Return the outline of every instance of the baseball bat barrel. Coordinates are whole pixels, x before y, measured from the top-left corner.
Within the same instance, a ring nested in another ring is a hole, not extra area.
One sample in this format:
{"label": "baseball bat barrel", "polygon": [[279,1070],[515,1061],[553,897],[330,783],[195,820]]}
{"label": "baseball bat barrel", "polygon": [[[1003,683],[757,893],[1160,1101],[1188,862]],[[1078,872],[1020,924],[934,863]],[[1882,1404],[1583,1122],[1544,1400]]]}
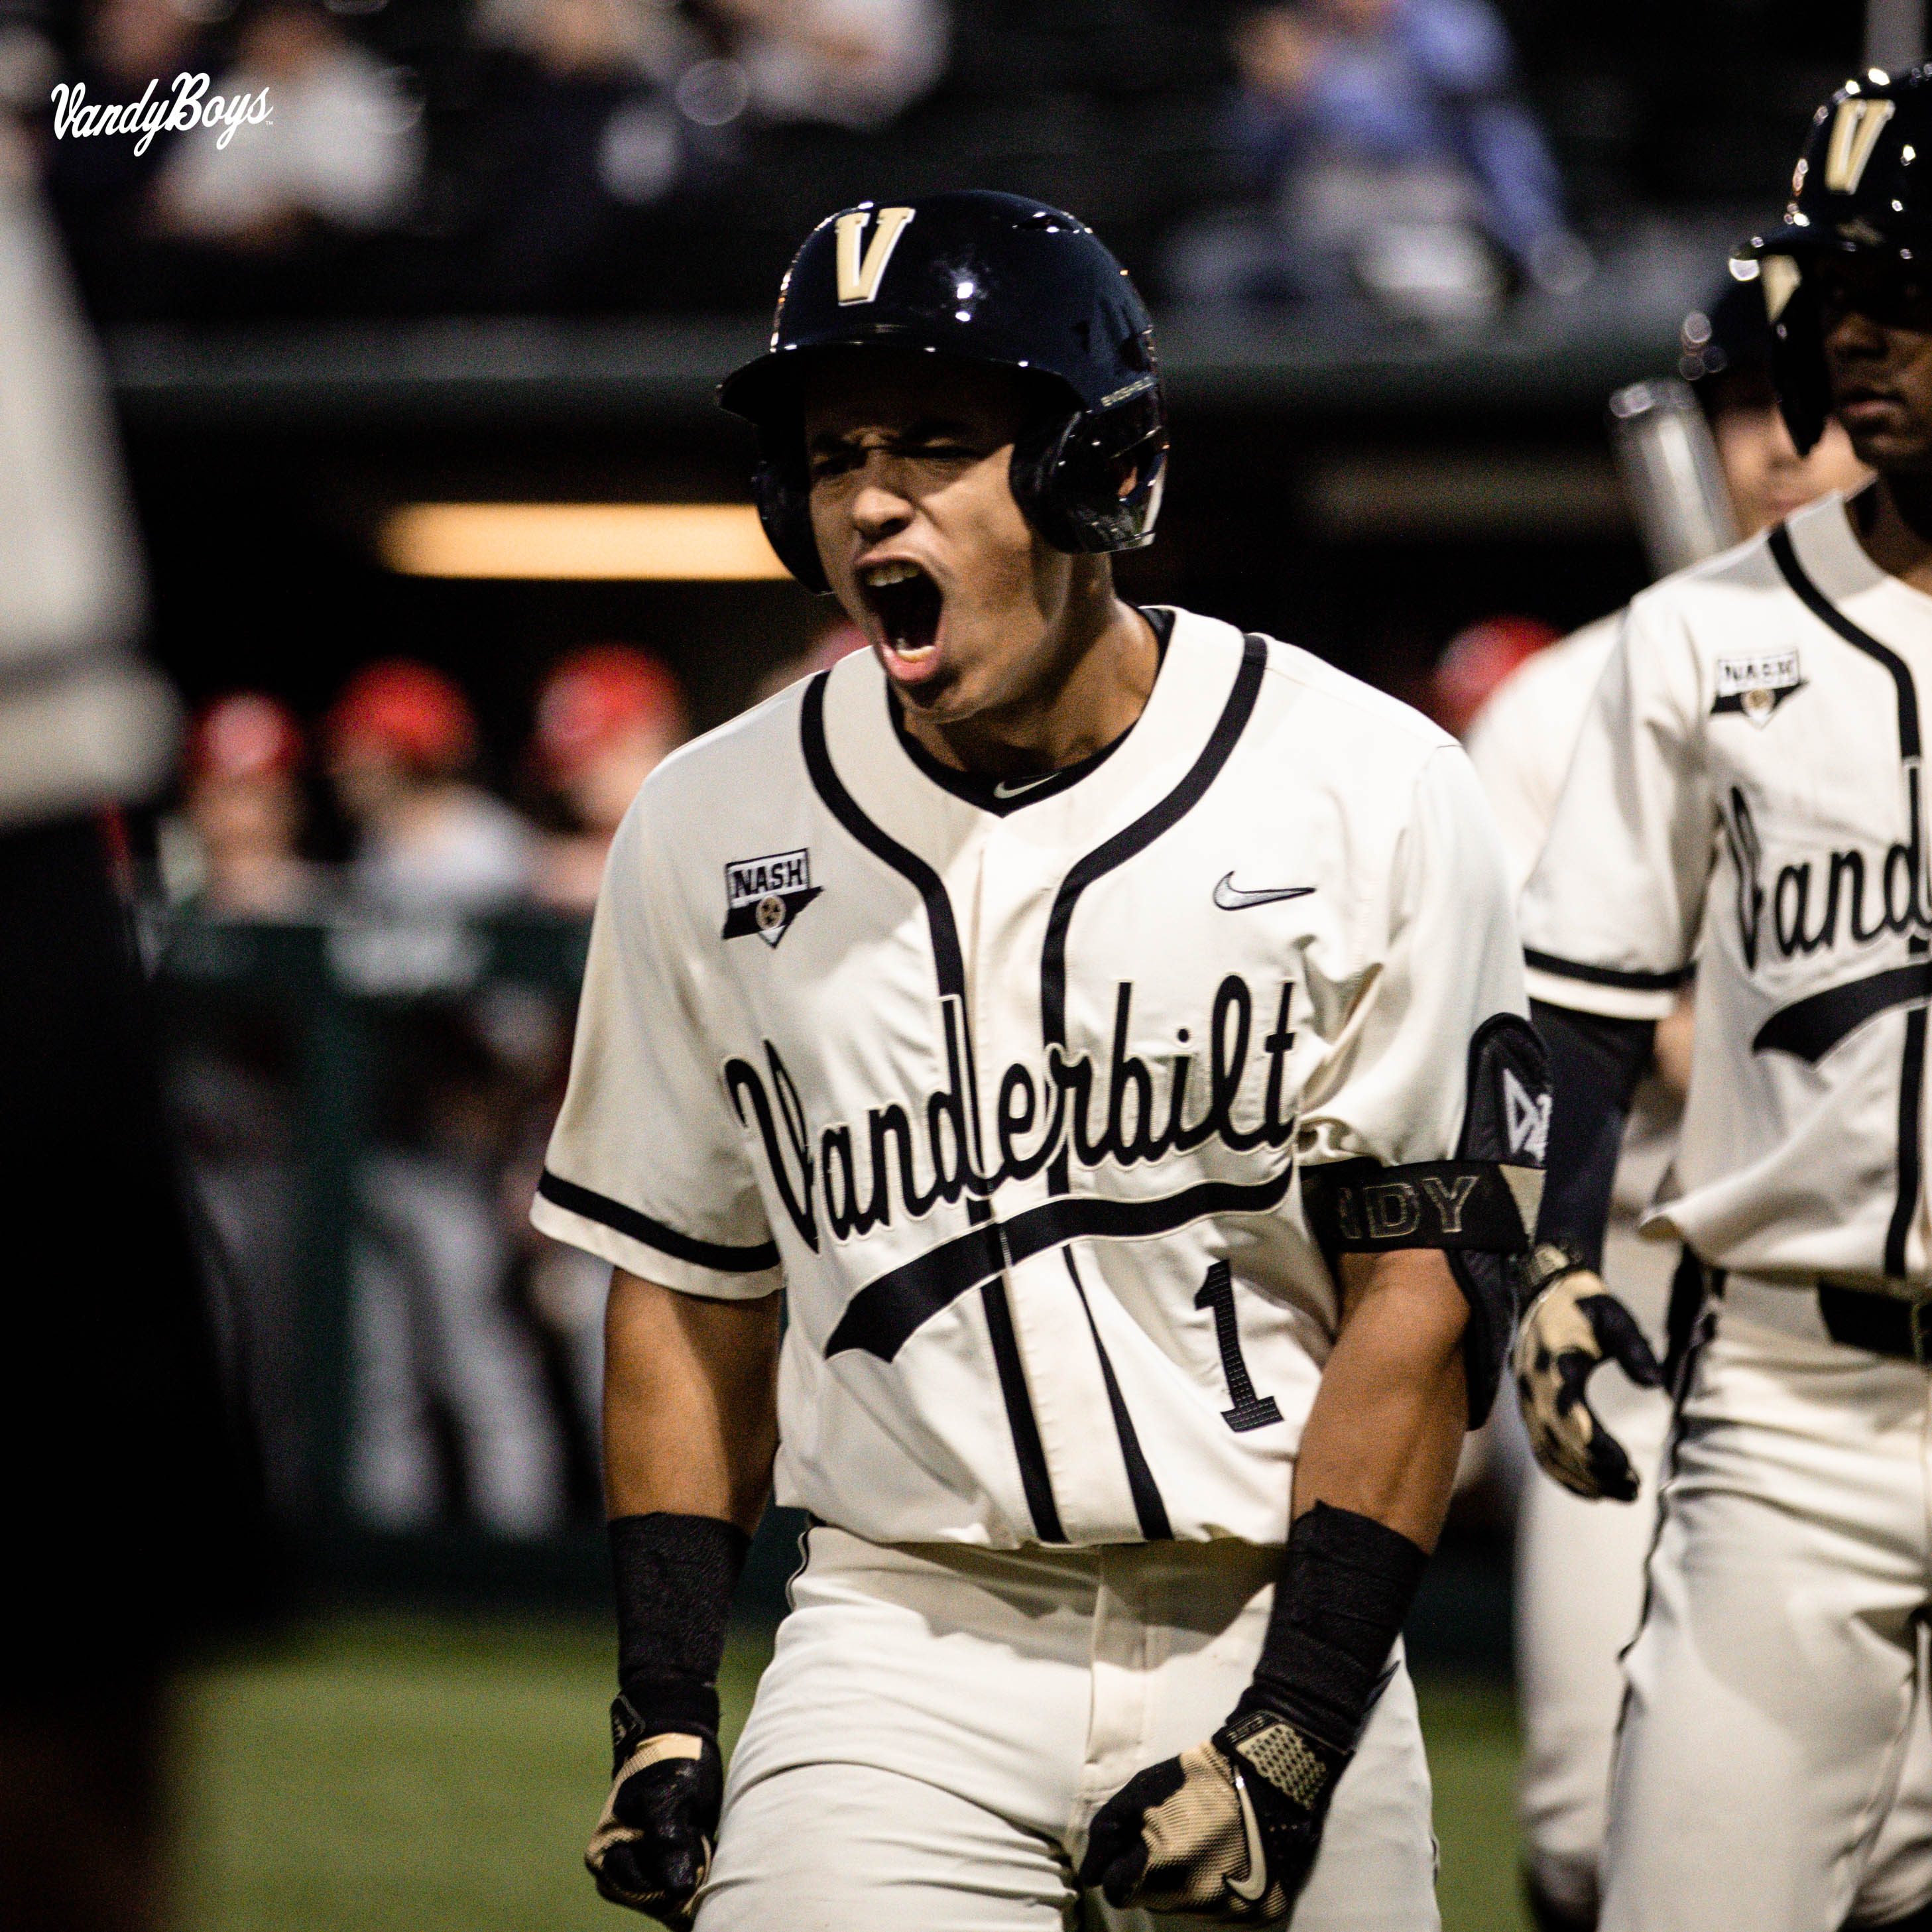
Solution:
{"label": "baseball bat barrel", "polygon": [[1670,378],[1639,382],[1618,390],[1609,399],[1608,419],[1612,448],[1654,572],[1660,578],[1703,560],[1736,543],[1740,537],[1714,443],[1702,411],[1687,382]]}

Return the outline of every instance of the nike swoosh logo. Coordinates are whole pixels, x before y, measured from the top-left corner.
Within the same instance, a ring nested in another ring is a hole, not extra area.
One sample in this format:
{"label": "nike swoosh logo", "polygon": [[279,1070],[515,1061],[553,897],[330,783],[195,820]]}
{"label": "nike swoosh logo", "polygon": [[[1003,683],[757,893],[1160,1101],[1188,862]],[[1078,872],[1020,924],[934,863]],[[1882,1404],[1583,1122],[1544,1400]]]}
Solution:
{"label": "nike swoosh logo", "polygon": [[1244,890],[1233,886],[1232,872],[1217,883],[1212,894],[1214,904],[1220,909],[1234,910],[1277,901],[1289,900],[1312,894],[1316,889],[1311,886],[1292,886],[1273,889]]}
{"label": "nike swoosh logo", "polygon": [[1258,1822],[1240,1768],[1232,1766],[1234,1779],[1241,1812],[1248,1863],[1246,1877],[1238,1881],[1231,1876],[1225,1880],[1230,1893],[1244,1903],[1258,1903],[1268,1889],[1269,1880],[1265,1853]]}
{"label": "nike swoosh logo", "polygon": [[997,782],[993,788],[994,796],[1003,800],[1018,796],[1048,782],[1058,774],[1049,773],[1044,776],[1016,784],[1003,782]]}

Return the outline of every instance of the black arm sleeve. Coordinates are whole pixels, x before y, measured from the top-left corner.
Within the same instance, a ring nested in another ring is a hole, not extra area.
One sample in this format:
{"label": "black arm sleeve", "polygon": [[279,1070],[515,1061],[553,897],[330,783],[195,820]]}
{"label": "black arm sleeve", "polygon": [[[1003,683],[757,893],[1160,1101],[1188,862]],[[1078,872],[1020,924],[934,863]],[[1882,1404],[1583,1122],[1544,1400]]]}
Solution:
{"label": "black arm sleeve", "polygon": [[668,1512],[616,1517],[608,1526],[618,1614],[620,1688],[646,1730],[703,1729],[715,1737],[719,1720],[716,1679],[724,1651],[731,1600],[749,1547],[749,1538],[734,1524],[709,1517]]}
{"label": "black arm sleeve", "polygon": [[1536,1232],[1538,1241],[1556,1241],[1574,1252],[1593,1270],[1600,1269],[1616,1168],[1633,1094],[1654,1057],[1654,1022],[1608,1018],[1533,1000],[1531,1016],[1547,1050],[1553,1102],[1545,1184]]}

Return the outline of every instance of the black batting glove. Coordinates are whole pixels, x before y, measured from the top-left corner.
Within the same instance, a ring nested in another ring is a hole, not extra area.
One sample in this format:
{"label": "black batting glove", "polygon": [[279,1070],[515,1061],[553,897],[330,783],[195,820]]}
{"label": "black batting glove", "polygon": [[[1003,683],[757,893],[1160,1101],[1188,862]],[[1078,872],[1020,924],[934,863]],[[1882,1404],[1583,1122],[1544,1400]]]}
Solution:
{"label": "black batting glove", "polygon": [[1291,1910],[1313,1865],[1334,1786],[1353,1754],[1328,1744],[1275,1712],[1238,1709],[1207,1742],[1138,1773],[1095,1814],[1078,1878],[1083,1886],[1100,1890],[1111,1905],[1188,1916],[1220,1924],[1260,1924],[1279,1922]]}
{"label": "black batting glove", "polygon": [[1552,1479],[1584,1498],[1634,1502],[1641,1486],[1626,1451],[1606,1430],[1586,1398],[1588,1378],[1606,1359],[1615,1360],[1634,1383],[1648,1388],[1660,1385],[1663,1374],[1649,1345],[1625,1305],[1607,1292],[1598,1275],[1561,1246],[1545,1242],[1535,1246],[1526,1265],[1523,1298],[1527,1305],[1515,1341],[1513,1363],[1519,1400],[1535,1459]]}
{"label": "black batting glove", "polygon": [[603,1898],[653,1917],[674,1932],[688,1932],[696,1894],[708,1875],[722,1804],[723,1776],[714,1712],[707,1724],[686,1710],[653,1720],[641,1714],[628,1694],[620,1694],[611,1706],[614,1762],[612,1787],[586,1852],[586,1863]]}

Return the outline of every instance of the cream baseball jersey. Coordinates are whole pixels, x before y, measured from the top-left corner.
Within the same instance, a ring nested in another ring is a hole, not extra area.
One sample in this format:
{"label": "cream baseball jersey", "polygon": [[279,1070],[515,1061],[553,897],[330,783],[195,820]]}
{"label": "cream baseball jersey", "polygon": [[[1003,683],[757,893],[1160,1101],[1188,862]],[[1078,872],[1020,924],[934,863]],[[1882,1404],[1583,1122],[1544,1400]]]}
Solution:
{"label": "cream baseball jersey", "polygon": [[1857,543],[1843,499],[1833,494],[1794,514],[1784,526],[1640,596],[1594,700],[1546,848],[1522,903],[1531,991],[1552,1003],[1612,1016],[1661,1016],[1697,957],[1693,1084],[1669,1199],[1654,1214],[1710,1264],[1761,1275],[1923,1282],[1928,1275],[1922,1164],[1925,1002],[1932,989],[1932,896],[1928,895],[1919,682],[1932,674],[1932,601],[1876,568]]}
{"label": "cream baseball jersey", "polygon": [[938,765],[900,731],[876,661],[858,654],[687,748],[652,774],[616,839],[595,923],[570,1082],[532,1215],[542,1228],[674,1289],[718,1298],[788,1292],[779,1378],[778,1497],[872,1540],[993,1545],[1286,1537],[1292,1458],[1336,1325],[1336,1251],[1430,1245],[1446,1249],[1472,1302],[1472,1405],[1486,1405],[1508,1314],[1502,1259],[1533,1220],[1547,1111],[1497,837],[1462,753],[1419,716],[1291,648],[1186,613],[1154,613],[1168,640],[1152,696],[1132,729],[1084,766],[994,787]]}
{"label": "cream baseball jersey", "polygon": [[[1611,658],[1622,623],[1620,613],[1598,620],[1532,656],[1506,680],[1482,709],[1468,736],[1467,749],[1497,820],[1514,888],[1520,895],[1543,850],[1594,691]],[[1633,1228],[1657,1190],[1675,1143],[1682,1106],[1660,1080],[1652,1075],[1640,1082],[1633,1102],[1618,1166],[1612,1203],[1612,1225]],[[1634,1257],[1624,1254],[1617,1284],[1621,1297],[1641,1303],[1640,1318],[1661,1337],[1664,1303],[1675,1258],[1662,1247],[1645,1256],[1641,1281],[1630,1280]]]}

